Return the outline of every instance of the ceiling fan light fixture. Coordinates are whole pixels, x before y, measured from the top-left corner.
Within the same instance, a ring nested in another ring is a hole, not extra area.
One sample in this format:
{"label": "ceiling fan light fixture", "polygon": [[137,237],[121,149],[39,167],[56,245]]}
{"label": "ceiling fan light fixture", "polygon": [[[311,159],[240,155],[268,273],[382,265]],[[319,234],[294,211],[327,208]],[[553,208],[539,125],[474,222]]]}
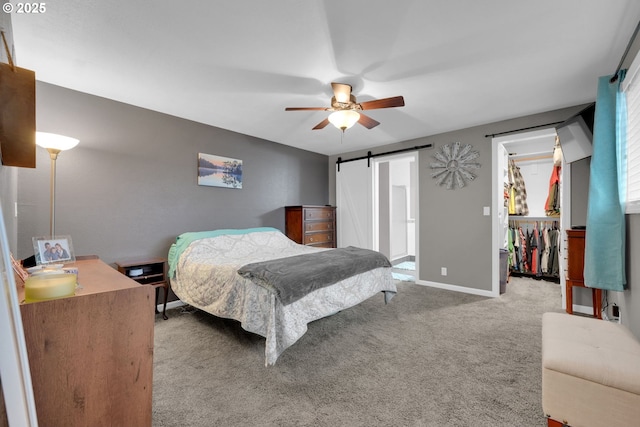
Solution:
{"label": "ceiling fan light fixture", "polygon": [[360,118],[360,114],[353,110],[339,110],[341,111],[336,111],[329,115],[328,120],[337,128],[343,131],[343,132],[353,126]]}

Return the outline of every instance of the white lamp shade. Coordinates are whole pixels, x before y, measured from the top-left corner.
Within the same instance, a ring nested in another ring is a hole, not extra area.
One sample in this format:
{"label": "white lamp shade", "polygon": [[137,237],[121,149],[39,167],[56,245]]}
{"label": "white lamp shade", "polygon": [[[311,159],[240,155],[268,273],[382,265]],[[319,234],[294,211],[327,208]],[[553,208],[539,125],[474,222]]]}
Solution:
{"label": "white lamp shade", "polygon": [[78,139],[73,138],[57,134],[50,133],[44,132],[36,132],[36,144],[46,149],[53,149],[62,151],[70,149],[74,147],[79,143]]}
{"label": "white lamp shade", "polygon": [[339,129],[344,130],[348,129],[354,125],[358,121],[360,117],[359,113],[353,110],[339,110],[341,111],[336,111],[329,115],[328,119],[333,125]]}

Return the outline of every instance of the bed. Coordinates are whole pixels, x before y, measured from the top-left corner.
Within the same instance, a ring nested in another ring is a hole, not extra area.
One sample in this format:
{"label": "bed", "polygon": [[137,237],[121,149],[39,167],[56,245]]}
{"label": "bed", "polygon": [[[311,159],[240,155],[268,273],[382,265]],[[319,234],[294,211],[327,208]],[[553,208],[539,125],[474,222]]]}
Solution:
{"label": "bed", "polygon": [[[308,266],[307,260],[342,256],[342,249],[316,248],[295,243],[275,228],[264,227],[260,228],[205,231],[180,234],[169,250],[169,275],[173,292],[185,303],[219,317],[230,318],[239,321],[243,329],[266,338],[265,349],[265,366],[273,365],[282,352],[293,344],[306,333],[308,323],[333,314],[357,304],[379,293],[384,295],[383,302],[388,303],[397,291],[388,260],[376,252],[385,262],[378,260],[364,271],[347,277],[338,278],[335,273],[340,267],[326,269],[327,274],[310,273],[308,278],[297,282],[314,284],[307,294],[287,297],[277,286],[270,286],[264,276],[256,277],[246,270],[255,267],[266,267],[261,270],[271,274],[292,268],[273,267],[270,263],[291,263]],[[315,279],[333,275],[334,283],[316,285]],[[359,265],[367,264],[359,261],[346,264]]]}

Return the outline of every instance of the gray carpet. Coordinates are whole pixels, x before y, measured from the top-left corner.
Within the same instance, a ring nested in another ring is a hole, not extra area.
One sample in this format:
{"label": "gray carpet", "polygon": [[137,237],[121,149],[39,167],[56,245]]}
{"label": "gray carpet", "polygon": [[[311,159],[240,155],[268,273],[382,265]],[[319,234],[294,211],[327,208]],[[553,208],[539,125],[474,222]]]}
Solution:
{"label": "gray carpet", "polygon": [[541,316],[545,311],[561,311],[560,285],[529,279],[512,278],[501,298],[487,298],[431,288],[404,282],[399,284],[399,294],[385,307],[381,294],[357,306],[311,324],[306,335],[283,353],[274,367],[264,368],[264,338],[245,332],[236,321],[216,318],[200,311],[176,309],[168,311],[169,321],[157,317],[155,331],[153,417],[153,426],[494,426],[545,426],[546,422],[541,409]]}

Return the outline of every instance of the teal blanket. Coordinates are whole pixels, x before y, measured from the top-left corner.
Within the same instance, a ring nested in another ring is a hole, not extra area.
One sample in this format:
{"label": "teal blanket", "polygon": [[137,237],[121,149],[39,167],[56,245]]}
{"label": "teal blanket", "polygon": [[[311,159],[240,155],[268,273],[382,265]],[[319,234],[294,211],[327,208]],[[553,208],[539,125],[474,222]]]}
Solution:
{"label": "teal blanket", "polygon": [[168,273],[170,278],[174,278],[176,266],[181,255],[191,243],[199,239],[210,238],[225,235],[235,235],[246,234],[256,232],[280,231],[278,229],[270,227],[258,227],[260,228],[236,229],[222,229],[209,231],[193,232],[187,232],[182,234],[177,237],[176,242],[171,245],[168,255],[169,272]]}

